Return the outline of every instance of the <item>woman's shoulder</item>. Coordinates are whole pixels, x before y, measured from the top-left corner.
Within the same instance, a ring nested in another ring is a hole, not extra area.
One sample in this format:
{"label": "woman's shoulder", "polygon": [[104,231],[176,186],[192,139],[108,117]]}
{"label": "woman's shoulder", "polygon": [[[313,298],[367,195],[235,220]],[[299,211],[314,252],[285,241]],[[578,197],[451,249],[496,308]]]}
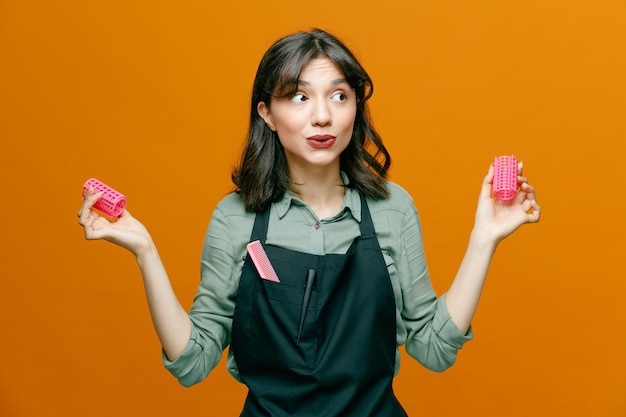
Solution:
{"label": "woman's shoulder", "polygon": [[408,202],[412,202],[413,198],[408,191],[397,183],[391,181],[387,181],[387,187],[390,193],[390,198],[394,199],[398,201]]}
{"label": "woman's shoulder", "polygon": [[218,203],[216,207],[215,211],[221,213],[219,214],[225,217],[239,217],[254,218],[256,213],[246,210],[243,200],[240,193],[236,192],[231,192],[224,196]]}
{"label": "woman's shoulder", "polygon": [[369,200],[368,198],[368,203],[373,209],[380,210],[391,210],[395,211],[406,212],[407,208],[415,206],[412,196],[408,192],[408,191],[398,184],[387,180],[387,188],[389,192],[388,198]]}
{"label": "woman's shoulder", "polygon": [[245,250],[245,244],[250,235],[256,214],[246,210],[240,194],[232,192],[223,197],[216,206],[211,217],[208,236],[218,237],[223,240],[228,240],[230,244],[235,245],[237,252]]}

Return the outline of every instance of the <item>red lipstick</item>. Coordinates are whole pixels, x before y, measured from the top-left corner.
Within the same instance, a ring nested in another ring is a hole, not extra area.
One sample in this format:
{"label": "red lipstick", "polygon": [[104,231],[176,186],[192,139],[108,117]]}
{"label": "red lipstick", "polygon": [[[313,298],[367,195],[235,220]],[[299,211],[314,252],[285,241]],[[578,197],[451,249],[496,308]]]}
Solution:
{"label": "red lipstick", "polygon": [[333,146],[336,141],[336,137],[332,135],[326,134],[324,135],[314,135],[307,138],[307,142],[311,147],[319,149],[329,148]]}

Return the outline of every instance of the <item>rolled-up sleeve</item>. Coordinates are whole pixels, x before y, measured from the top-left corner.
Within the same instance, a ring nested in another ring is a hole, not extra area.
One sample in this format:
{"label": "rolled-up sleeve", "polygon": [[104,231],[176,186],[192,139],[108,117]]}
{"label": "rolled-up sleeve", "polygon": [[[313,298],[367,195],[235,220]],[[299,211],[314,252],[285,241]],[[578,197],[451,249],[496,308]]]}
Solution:
{"label": "rolled-up sleeve", "polygon": [[187,387],[202,381],[219,362],[223,351],[230,343],[232,321],[234,313],[238,280],[236,273],[238,262],[234,259],[233,240],[230,234],[229,220],[218,206],[213,214],[205,239],[202,253],[201,272],[201,282],[189,314],[192,324],[192,331],[188,345],[179,357],[171,362],[163,352],[163,361],[165,366],[178,380],[181,384]]}
{"label": "rolled-up sleeve", "polygon": [[428,369],[438,372],[444,371],[455,363],[458,351],[465,343],[473,338],[471,327],[465,335],[460,332],[452,320],[451,320],[446,307],[445,294],[435,301],[427,316],[431,317],[430,322],[425,324],[421,329],[417,328],[409,331],[407,339],[406,348],[407,353],[418,361]]}
{"label": "rolled-up sleeve", "polygon": [[163,361],[165,366],[178,380],[182,386],[189,387],[203,380],[217,364],[221,358],[221,353],[215,354],[222,351],[216,349],[217,345],[213,341],[203,340],[201,335],[196,326],[193,326],[191,336],[188,345],[178,358],[174,361],[170,361],[165,354],[165,352],[162,352]]}

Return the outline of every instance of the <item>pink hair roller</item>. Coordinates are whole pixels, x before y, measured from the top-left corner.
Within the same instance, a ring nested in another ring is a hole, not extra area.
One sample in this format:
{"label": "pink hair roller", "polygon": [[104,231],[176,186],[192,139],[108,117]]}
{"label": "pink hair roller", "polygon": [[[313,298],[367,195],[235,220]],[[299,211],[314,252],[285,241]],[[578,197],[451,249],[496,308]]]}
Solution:
{"label": "pink hair roller", "polygon": [[505,201],[513,199],[516,194],[517,186],[518,164],[515,156],[500,156],[494,158],[494,166],[493,193],[496,199]]}
{"label": "pink hair roller", "polygon": [[127,202],[126,197],[122,194],[111,188],[105,184],[94,178],[90,178],[83,186],[82,196],[84,197],[91,186],[96,193],[103,192],[102,197],[94,204],[93,208],[97,209],[111,217],[118,217],[123,212]]}

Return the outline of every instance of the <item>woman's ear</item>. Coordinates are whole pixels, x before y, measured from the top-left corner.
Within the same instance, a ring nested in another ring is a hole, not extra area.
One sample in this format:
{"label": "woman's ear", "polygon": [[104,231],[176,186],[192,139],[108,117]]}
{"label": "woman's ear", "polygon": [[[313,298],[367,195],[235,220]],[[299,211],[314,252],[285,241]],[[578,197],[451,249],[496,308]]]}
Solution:
{"label": "woman's ear", "polygon": [[257,106],[257,111],[261,118],[263,118],[266,124],[272,131],[276,131],[275,125],[272,121],[272,118],[269,109],[264,102],[259,102]]}

